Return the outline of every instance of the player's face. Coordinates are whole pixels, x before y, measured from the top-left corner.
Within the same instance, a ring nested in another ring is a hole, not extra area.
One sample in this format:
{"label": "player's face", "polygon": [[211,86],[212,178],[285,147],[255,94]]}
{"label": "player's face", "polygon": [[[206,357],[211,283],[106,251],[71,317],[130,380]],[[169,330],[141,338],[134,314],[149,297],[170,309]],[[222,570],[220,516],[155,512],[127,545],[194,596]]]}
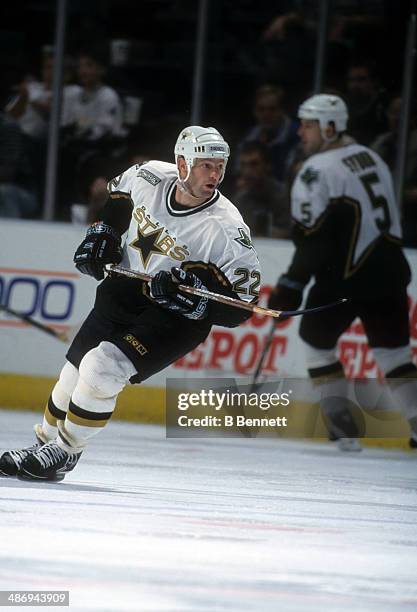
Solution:
{"label": "player's face", "polygon": [[213,194],[219,183],[224,171],[224,160],[220,159],[197,159],[191,170],[189,178],[187,182],[190,190],[195,197],[200,198],[210,198]]}
{"label": "player's face", "polygon": [[324,144],[319,123],[317,120],[313,120],[301,119],[300,128],[299,126],[298,132],[303,148],[305,155],[311,155],[319,151]]}

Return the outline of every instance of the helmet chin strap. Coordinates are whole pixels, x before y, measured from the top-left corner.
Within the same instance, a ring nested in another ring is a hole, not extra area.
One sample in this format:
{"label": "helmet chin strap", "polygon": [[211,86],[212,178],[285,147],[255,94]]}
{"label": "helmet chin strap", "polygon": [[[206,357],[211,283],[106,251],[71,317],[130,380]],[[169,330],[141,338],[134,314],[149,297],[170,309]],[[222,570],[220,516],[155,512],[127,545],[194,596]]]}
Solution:
{"label": "helmet chin strap", "polygon": [[177,184],[180,190],[187,195],[194,201],[196,202],[200,202],[202,198],[198,198],[192,193],[187,184],[186,184],[190,176],[191,171],[191,167],[188,162],[186,162],[187,168],[187,174],[185,178],[181,180],[179,169],[177,168],[178,179],[177,180]]}
{"label": "helmet chin strap", "polygon": [[186,184],[185,180],[178,178],[177,181],[177,185],[181,191],[191,198],[192,198],[193,201],[200,202],[202,198],[197,198],[190,190]]}
{"label": "helmet chin strap", "polygon": [[335,132],[334,136],[330,137],[326,136],[326,134],[324,128],[321,132],[322,137],[325,144],[330,144],[336,141],[340,136],[341,135],[337,132]]}
{"label": "helmet chin strap", "polygon": [[321,134],[323,141],[323,142],[319,150],[322,151],[326,150],[327,148],[338,141],[340,137],[340,133],[336,132],[335,132],[333,136],[329,137],[325,135],[325,129],[321,129]]}

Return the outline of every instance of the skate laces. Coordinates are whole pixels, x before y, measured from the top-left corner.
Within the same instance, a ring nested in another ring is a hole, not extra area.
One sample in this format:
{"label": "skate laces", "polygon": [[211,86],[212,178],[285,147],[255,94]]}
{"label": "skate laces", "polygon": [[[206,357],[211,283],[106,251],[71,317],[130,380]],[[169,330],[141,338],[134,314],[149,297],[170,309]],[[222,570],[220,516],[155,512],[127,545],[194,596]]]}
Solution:
{"label": "skate laces", "polygon": [[68,458],[68,453],[64,450],[59,447],[55,442],[50,442],[41,447],[34,455],[39,462],[43,468],[47,468],[51,466],[55,463]]}
{"label": "skate laces", "polygon": [[12,450],[8,451],[9,454],[12,459],[15,460],[19,461],[23,460],[26,456],[35,452],[39,449],[41,445],[38,443],[36,443],[30,447],[24,448],[26,449],[16,450]]}

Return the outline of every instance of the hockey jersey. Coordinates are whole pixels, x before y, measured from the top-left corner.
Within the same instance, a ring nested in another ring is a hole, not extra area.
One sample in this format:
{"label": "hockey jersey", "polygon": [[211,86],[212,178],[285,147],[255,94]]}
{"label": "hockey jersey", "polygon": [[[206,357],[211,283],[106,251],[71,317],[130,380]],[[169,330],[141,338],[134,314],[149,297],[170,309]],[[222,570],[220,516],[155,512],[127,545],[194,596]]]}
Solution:
{"label": "hockey jersey", "polygon": [[409,268],[401,249],[401,229],[398,208],[395,199],[390,171],[381,158],[373,151],[356,143],[351,144],[314,155],[304,162],[293,184],[291,196],[294,226],[294,239],[297,249],[289,274],[293,279],[306,284],[313,275],[320,284],[328,286],[343,286],[344,295],[348,286],[350,295],[364,295],[379,292],[385,294],[390,282],[395,292],[398,283],[409,283]]}
{"label": "hockey jersey", "polygon": [[[257,299],[260,283],[260,267],[258,258],[251,242],[250,231],[236,207],[217,190],[209,200],[196,207],[180,206],[175,199],[177,180],[177,170],[174,164],[158,161],[151,161],[141,165],[133,166],[107,184],[112,205],[105,207],[103,220],[125,233],[122,266],[153,275],[162,270],[169,271],[174,265],[196,273],[210,290],[215,291],[251,302]],[[236,316],[229,317],[235,309],[216,305],[211,302],[211,322],[228,325]],[[126,214],[126,201],[130,202],[128,218]],[[120,214],[118,214],[118,202],[120,202]]]}

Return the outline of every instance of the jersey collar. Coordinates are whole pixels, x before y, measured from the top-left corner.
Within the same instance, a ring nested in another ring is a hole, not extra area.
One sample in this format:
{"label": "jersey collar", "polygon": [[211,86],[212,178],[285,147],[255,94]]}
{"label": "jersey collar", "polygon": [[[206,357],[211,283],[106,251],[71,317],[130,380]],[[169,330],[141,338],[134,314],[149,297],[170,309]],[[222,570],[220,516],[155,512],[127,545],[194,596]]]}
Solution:
{"label": "jersey collar", "polygon": [[175,203],[175,192],[176,184],[177,180],[175,179],[172,183],[168,190],[166,197],[166,205],[168,212],[171,216],[179,217],[183,217],[195,214],[207,208],[216,202],[220,198],[220,193],[216,190],[211,198],[207,201],[200,205],[193,207],[181,207],[181,209],[176,207],[174,209]]}

